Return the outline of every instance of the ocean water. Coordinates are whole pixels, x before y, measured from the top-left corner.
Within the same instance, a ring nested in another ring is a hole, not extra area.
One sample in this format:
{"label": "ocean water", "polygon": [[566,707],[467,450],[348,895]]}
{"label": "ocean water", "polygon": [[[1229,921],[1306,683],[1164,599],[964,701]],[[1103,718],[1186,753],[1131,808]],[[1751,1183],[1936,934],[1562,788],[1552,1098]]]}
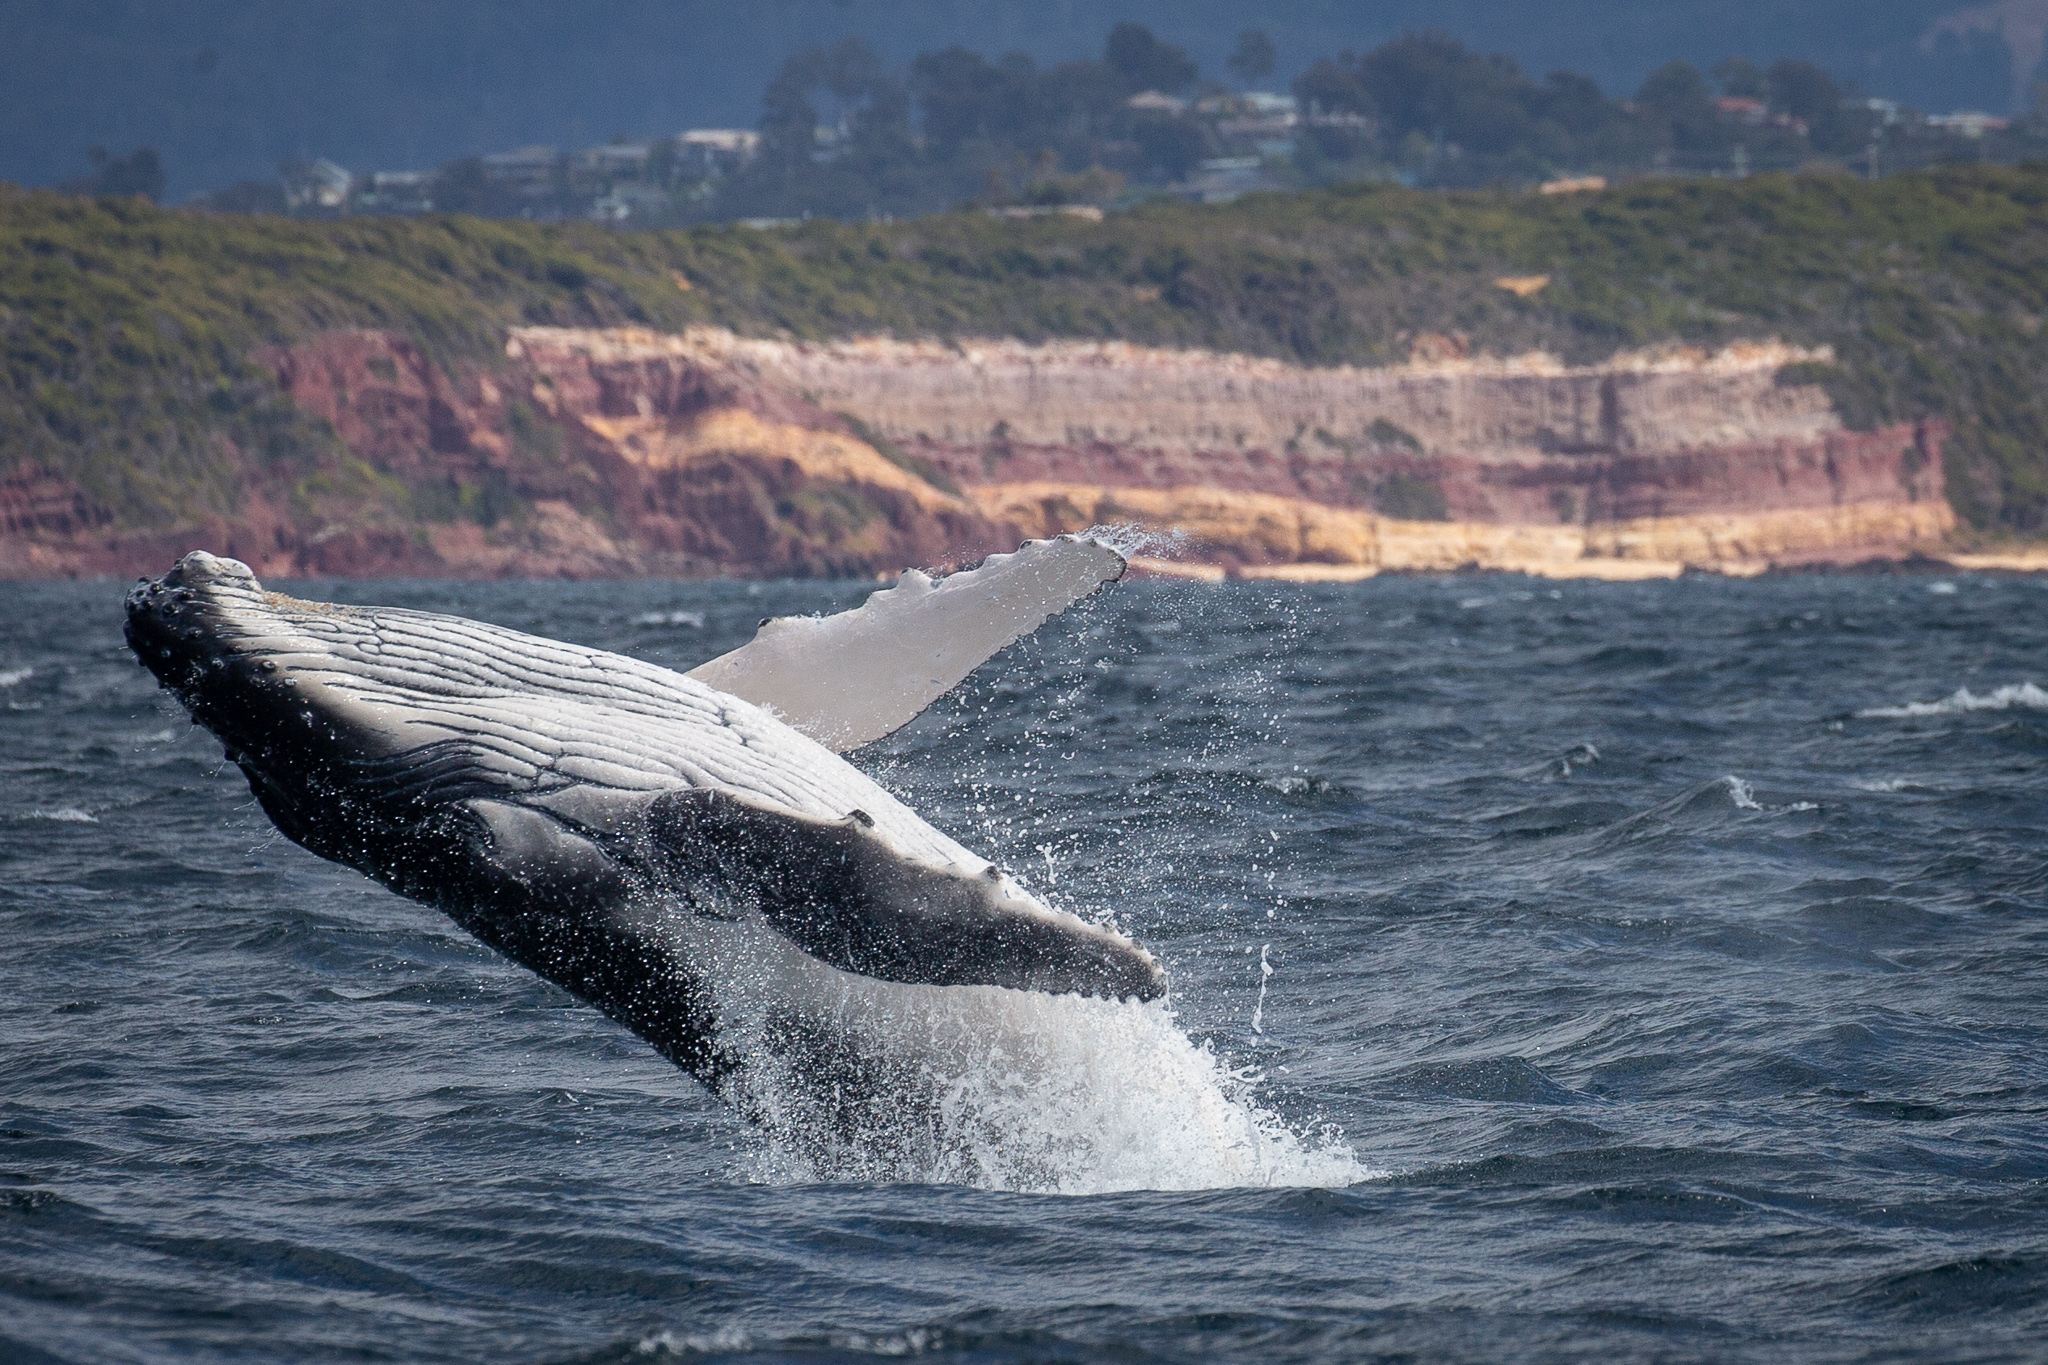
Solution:
{"label": "ocean water", "polygon": [[[2048,581],[1891,576],[1552,584],[1510,577],[1388,579],[1345,587],[1129,582],[1050,626],[860,762],[937,823],[1079,913],[1114,917],[1158,952],[1173,974],[1168,1008],[1016,1000],[1005,1036],[1036,1041],[957,1056],[936,1141],[875,1161],[859,1130],[836,1146],[757,1133],[620,1028],[416,906],[276,836],[214,744],[160,699],[121,643],[119,584],[10,585],[0,607],[0,1361],[845,1361],[914,1355],[969,1361],[2029,1361],[2048,1353]],[[851,606],[863,584],[289,584],[303,594],[449,610],[686,667],[744,639],[763,615]]]}

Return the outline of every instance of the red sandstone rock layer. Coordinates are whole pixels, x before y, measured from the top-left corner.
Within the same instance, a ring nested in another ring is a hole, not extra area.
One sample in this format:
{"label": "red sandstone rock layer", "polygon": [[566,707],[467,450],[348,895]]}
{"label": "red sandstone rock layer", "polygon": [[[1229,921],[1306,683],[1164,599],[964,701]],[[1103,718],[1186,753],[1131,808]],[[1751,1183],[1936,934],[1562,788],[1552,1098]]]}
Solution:
{"label": "red sandstone rock layer", "polygon": [[1503,567],[1550,573],[1635,573],[1869,557],[1935,541],[1953,525],[1941,489],[1938,426],[1847,432],[1818,387],[1781,381],[1785,365],[1821,357],[1766,343],[1706,355],[1679,350],[1572,368],[1542,357],[1455,359],[1377,370],[1312,370],[1268,360],[1097,344],[847,342],[804,346],[699,329],[685,335],[532,328],[512,332],[502,362],[444,367],[389,331],[340,331],[258,356],[292,400],[333,427],[334,445],[273,466],[250,461],[237,515],[179,527],[123,527],[66,480],[30,467],[0,477],[0,574],[134,573],[199,543],[248,560],[266,574],[845,574],[968,561],[1017,539],[1122,518],[1184,528],[1196,558],[1245,573],[1357,576],[1387,568]]}
{"label": "red sandstone rock layer", "polygon": [[833,413],[701,358],[624,353],[601,344],[510,346],[502,365],[440,367],[405,338],[385,331],[347,330],[257,355],[293,402],[333,427],[336,446],[272,468],[248,467],[238,514],[160,530],[119,526],[75,486],[40,469],[22,468],[0,482],[0,575],[139,573],[196,544],[237,556],[269,575],[614,576],[652,574],[864,575],[914,564],[947,565],[1013,547],[1017,531],[881,457]]}
{"label": "red sandstone rock layer", "polygon": [[[1677,570],[1716,544],[1715,566],[1869,557],[1933,543],[1954,525],[1943,497],[1938,423],[1848,432],[1819,386],[1787,380],[1787,367],[1830,357],[1774,343],[1741,344],[1710,354],[1677,347],[1574,368],[1542,355],[1441,359],[1382,369],[1307,369],[1271,360],[1095,343],[904,343],[874,339],[810,345],[744,339],[707,329],[658,343],[690,351],[859,418],[865,426],[946,474],[984,508],[1042,534],[1106,512],[1179,521],[1203,540],[1207,556],[1233,565],[1301,562],[1425,568],[1502,538],[1445,529],[1432,549],[1428,531],[1287,536],[1271,530],[1271,509],[1217,499],[1218,492],[1289,501],[1296,521],[1330,526],[1332,509],[1382,521],[1504,528],[1570,528],[1545,559],[1656,559]],[[1477,552],[1477,563],[1533,567],[1527,554]],[[1715,519],[1712,537],[1685,522]],[[1728,521],[1760,518],[1751,532]],[[1411,551],[1367,549],[1399,541]]]}

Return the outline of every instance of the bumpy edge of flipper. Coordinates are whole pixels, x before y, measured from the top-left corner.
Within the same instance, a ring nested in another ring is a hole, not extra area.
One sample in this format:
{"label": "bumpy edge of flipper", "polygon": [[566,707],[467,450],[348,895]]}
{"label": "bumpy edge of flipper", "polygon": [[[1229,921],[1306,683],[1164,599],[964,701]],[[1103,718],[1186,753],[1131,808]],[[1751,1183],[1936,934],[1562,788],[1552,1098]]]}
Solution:
{"label": "bumpy edge of flipper", "polygon": [[838,820],[822,820],[761,806],[725,792],[696,789],[667,793],[650,801],[634,836],[640,847],[619,852],[688,903],[692,881],[711,885],[757,906],[767,923],[810,955],[848,972],[906,984],[999,986],[1022,990],[1150,1000],[1166,993],[1166,975],[1154,957],[1118,932],[1033,901],[992,866],[978,874],[903,857],[872,830],[872,820],[857,810]]}
{"label": "bumpy edge of flipper", "polygon": [[785,723],[838,752],[850,751],[895,731],[965,679],[981,663],[1124,573],[1127,561],[1117,551],[1096,541],[1067,535],[1028,542],[1015,552],[992,556],[977,568],[935,580],[918,570],[906,570],[895,586],[875,593],[858,609],[823,618],[789,617],[767,620],[750,643],[691,670],[688,676],[775,712]]}

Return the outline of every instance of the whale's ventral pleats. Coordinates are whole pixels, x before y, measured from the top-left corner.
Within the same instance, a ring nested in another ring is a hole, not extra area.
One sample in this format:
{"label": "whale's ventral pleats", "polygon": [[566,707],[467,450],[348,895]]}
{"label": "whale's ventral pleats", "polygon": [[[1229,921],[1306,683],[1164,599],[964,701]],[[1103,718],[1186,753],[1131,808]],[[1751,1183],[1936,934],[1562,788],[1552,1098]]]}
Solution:
{"label": "whale's ventral pleats", "polygon": [[[1158,962],[1124,935],[1053,908],[926,822],[812,736],[710,680],[731,676],[802,711],[803,727],[847,748],[903,723],[986,658],[1122,570],[1115,553],[1073,539],[1040,543],[939,584],[909,579],[852,613],[774,632],[690,677],[622,656],[433,613],[304,602],[265,591],[244,565],[198,552],[129,594],[127,636],[138,657],[222,743],[275,823],[293,841],[447,912],[482,939],[595,1004],[713,1085],[738,1065],[720,1011],[744,943],[777,959],[755,974],[784,994],[768,1004],[787,1020],[828,1028],[835,975],[906,986],[986,987],[1152,1000],[1166,990]],[[869,702],[860,685],[894,693]],[[888,657],[897,630],[905,657]]]}

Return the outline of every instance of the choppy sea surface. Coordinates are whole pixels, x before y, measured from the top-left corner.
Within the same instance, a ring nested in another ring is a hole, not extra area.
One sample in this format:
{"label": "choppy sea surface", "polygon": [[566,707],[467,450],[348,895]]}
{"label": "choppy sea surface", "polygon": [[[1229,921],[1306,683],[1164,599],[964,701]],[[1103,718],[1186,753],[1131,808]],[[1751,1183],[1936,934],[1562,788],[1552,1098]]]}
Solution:
{"label": "choppy sea surface", "polygon": [[[1082,914],[1115,916],[1167,962],[1174,987],[1140,1040],[1084,1010],[1044,1012],[1052,1055],[1077,1059],[1062,1084],[986,1075],[961,1095],[977,1156],[888,1171],[778,1148],[619,1027],[415,905],[276,836],[215,744],[161,700],[121,643],[118,584],[9,585],[0,603],[0,1361],[820,1361],[908,1355],[1007,1361],[2028,1361],[2048,1354],[2048,581],[1902,576],[1550,584],[1510,577],[1390,579],[1343,587],[1129,582],[1056,622],[859,762],[939,825]],[[444,610],[687,667],[745,639],[762,616],[852,606],[872,584],[284,584],[303,594]]]}

